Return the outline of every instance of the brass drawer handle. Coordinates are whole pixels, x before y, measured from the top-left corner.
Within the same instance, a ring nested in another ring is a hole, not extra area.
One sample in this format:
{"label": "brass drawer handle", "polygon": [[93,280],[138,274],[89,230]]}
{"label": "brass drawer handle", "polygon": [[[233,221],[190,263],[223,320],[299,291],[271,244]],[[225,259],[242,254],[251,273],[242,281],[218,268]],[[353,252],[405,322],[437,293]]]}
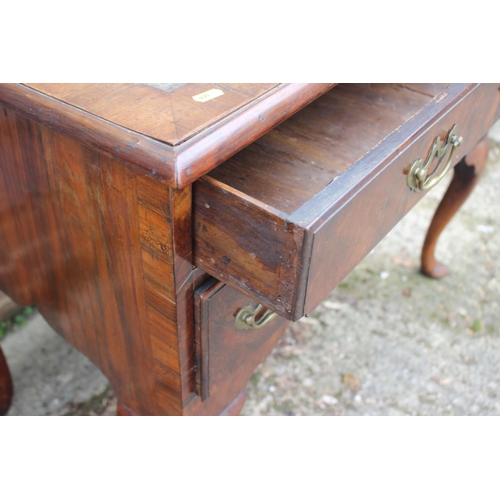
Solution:
{"label": "brass drawer handle", "polygon": [[264,326],[274,319],[278,315],[274,312],[268,310],[258,318],[259,315],[264,307],[259,303],[255,308],[251,305],[246,306],[239,310],[235,319],[235,328],[239,330],[247,330],[258,329]]}
{"label": "brass drawer handle", "polygon": [[[457,127],[455,124],[448,134],[446,139],[443,144],[439,136],[434,141],[434,142],[425,162],[421,159],[416,160],[411,167],[407,179],[407,184],[411,190],[416,192],[429,190],[442,180],[450,168],[456,150],[462,143],[464,139],[457,134]],[[439,159],[437,166],[432,173],[428,176],[428,170],[435,158]],[[448,160],[443,169],[441,167],[446,155],[449,152]]]}

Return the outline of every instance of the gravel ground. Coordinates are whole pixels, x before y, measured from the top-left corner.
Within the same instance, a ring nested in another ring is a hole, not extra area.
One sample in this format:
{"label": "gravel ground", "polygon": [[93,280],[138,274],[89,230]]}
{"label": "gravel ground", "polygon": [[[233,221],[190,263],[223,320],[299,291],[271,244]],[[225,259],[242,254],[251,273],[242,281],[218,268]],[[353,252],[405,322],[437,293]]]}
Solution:
{"label": "gravel ground", "polygon": [[[417,273],[421,245],[430,220],[446,186],[438,185],[411,211],[323,303],[314,313],[291,326],[271,355],[259,366],[248,386],[248,397],[242,415],[500,415],[500,409],[500,241],[500,122],[489,136],[494,140],[489,163],[483,178],[473,194],[443,234],[438,249],[438,258],[451,266],[452,274],[440,281],[429,280]],[[116,402],[105,377],[91,362],[72,348],[50,328],[39,314],[35,314],[24,327],[17,327],[1,341],[13,374],[16,392],[10,415],[112,415],[116,410]]]}

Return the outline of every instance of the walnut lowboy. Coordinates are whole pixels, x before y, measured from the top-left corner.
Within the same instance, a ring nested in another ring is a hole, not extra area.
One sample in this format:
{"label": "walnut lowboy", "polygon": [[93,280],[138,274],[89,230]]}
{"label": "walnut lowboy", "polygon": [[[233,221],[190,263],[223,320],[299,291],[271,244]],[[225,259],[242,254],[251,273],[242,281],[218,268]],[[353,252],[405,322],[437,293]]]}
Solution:
{"label": "walnut lowboy", "polygon": [[[441,278],[448,269],[434,259],[434,248],[441,231],[473,188],[486,161],[488,147],[483,135],[500,115],[498,84],[319,84],[181,84],[177,85],[107,84],[0,84],[0,288],[21,305],[34,304],[56,331],[103,370],[117,395],[119,415],[237,415],[244,402],[245,386],[254,369],[272,349],[289,322],[310,313],[446,172],[455,166],[452,182],[429,228],[422,252],[422,273]],[[0,349],[0,414],[7,412],[12,396],[12,380]]]}

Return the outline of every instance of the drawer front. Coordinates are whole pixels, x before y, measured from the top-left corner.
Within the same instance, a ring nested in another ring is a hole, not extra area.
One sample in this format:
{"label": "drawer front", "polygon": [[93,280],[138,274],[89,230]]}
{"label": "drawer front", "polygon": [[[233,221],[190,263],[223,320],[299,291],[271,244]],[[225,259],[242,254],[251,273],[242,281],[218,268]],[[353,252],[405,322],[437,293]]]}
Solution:
{"label": "drawer front", "polygon": [[[420,109],[414,116],[399,123],[385,138],[368,149],[333,182],[317,193],[290,215],[234,188],[228,183],[207,176],[194,184],[194,254],[196,264],[207,272],[274,310],[287,319],[296,320],[313,310],[424,195],[410,190],[407,185],[407,172],[412,163],[419,158],[425,159],[437,136],[444,139],[455,124],[464,141],[451,159],[454,165],[474,147],[492,125],[498,106],[500,93],[496,84],[474,85],[456,85],[452,86]],[[346,133],[339,127],[343,148],[360,149],[356,139],[362,134]],[[323,148],[322,157],[336,157],[335,140],[325,141],[320,138],[317,143]],[[363,115],[350,120],[351,133],[356,121],[369,121],[377,127],[377,113],[372,116]],[[264,159],[267,147],[276,148],[269,140],[259,143]],[[252,177],[254,193],[259,185],[259,175]],[[321,130],[311,127],[308,133],[322,134]],[[299,140],[289,147],[301,147]],[[333,144],[330,151],[324,149],[326,144]]]}
{"label": "drawer front", "polygon": [[[210,396],[211,411],[215,414],[219,413],[243,390],[257,365],[262,362],[272,349],[284,331],[288,323],[284,318],[276,315],[266,324],[258,328],[244,330],[235,324],[236,316],[244,308],[254,309],[258,304],[236,290],[215,279],[211,278],[195,291],[195,326],[197,349],[197,379],[198,391],[204,401]],[[212,408],[219,400],[221,408]]]}

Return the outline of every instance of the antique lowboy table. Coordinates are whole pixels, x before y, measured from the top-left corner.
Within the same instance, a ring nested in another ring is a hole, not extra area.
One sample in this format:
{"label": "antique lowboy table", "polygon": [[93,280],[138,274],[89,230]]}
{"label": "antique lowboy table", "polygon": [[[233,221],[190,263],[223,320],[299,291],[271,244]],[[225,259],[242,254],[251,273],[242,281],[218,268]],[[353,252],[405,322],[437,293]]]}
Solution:
{"label": "antique lowboy table", "polygon": [[[90,84],[0,84],[0,288],[20,304],[35,304],[53,328],[104,371],[117,395],[120,415],[204,415],[240,413],[247,380],[277,341],[289,322],[311,312],[387,233],[451,167],[456,167],[453,180],[429,228],[422,254],[422,272],[432,277],[443,277],[448,269],[433,258],[438,235],[471,191],[487,158],[487,142],[482,138],[500,115],[498,84]],[[0,350],[0,413],[6,413],[12,394],[12,385],[5,360]]]}

